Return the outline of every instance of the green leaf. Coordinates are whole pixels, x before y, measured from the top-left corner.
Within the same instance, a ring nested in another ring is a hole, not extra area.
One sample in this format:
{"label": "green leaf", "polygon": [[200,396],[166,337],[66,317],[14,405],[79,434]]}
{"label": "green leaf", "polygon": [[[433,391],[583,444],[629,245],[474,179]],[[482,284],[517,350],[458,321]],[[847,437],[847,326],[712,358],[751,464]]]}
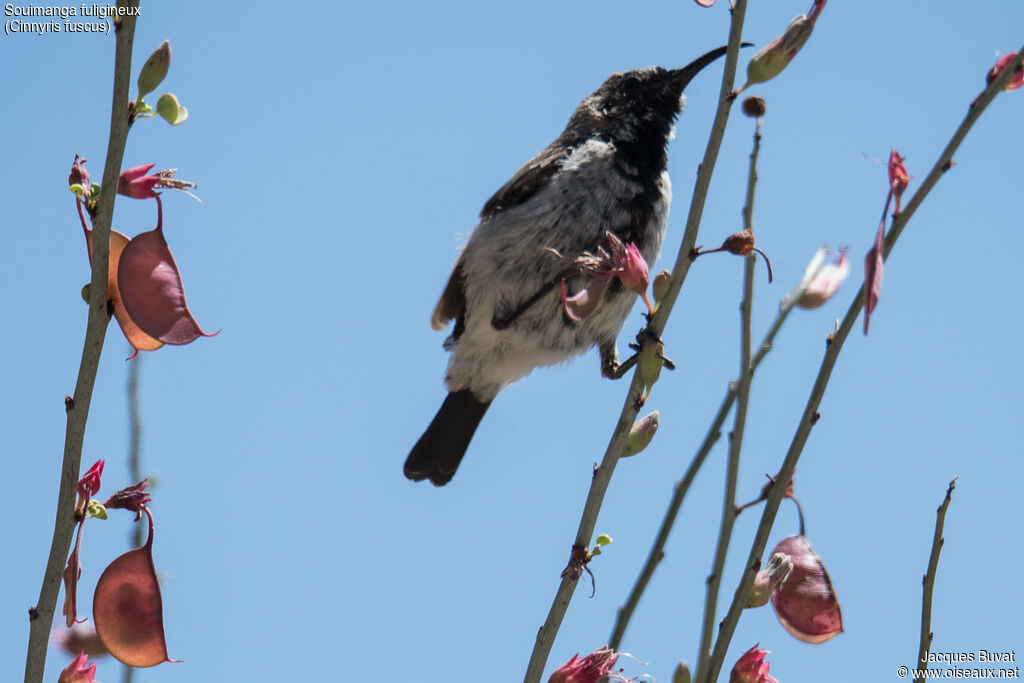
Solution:
{"label": "green leaf", "polygon": [[612,538],[606,534],[602,534],[597,537],[595,542],[597,546],[601,546],[608,545],[612,543]]}
{"label": "green leaf", "polygon": [[187,109],[179,103],[177,99],[173,94],[167,93],[161,95],[157,103],[157,110],[160,115],[172,125],[179,125],[187,119],[188,115]]}

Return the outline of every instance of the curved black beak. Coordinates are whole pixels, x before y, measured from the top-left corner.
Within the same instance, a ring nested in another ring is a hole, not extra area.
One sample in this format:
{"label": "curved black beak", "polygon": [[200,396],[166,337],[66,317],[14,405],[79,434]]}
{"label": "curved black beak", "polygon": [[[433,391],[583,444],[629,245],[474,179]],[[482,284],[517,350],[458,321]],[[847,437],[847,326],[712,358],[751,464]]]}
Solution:
{"label": "curved black beak", "polygon": [[[723,46],[708,52],[682,68],[671,70],[669,73],[671,80],[682,89],[705,67],[726,53],[728,46]],[[741,47],[748,47],[754,45],[751,43],[741,43]]]}

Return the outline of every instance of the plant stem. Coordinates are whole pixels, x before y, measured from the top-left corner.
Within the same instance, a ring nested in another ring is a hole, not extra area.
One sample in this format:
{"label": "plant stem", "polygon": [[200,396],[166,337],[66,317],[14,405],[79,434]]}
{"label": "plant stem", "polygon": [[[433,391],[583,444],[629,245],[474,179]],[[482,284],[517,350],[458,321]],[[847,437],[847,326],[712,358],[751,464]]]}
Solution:
{"label": "plant stem", "polygon": [[[702,164],[698,172],[686,228],[674,268],[672,281],[648,327],[655,336],[660,335],[689,267],[690,259],[689,254],[695,243],[704,203],[731,106],[729,98],[735,78],[746,0],[739,0],[733,13],[728,48],[718,106]],[[634,373],[620,416],[600,466],[594,474],[574,544],[588,548],[602,503],[616,464],[623,450],[628,432],[638,413],[637,400],[642,389],[642,383],[638,371]],[[579,578],[571,572],[564,572],[547,617],[539,630],[524,679],[525,683],[539,683],[559,628]]]}
{"label": "plant stem", "polygon": [[[978,118],[998,92],[1008,83],[1014,71],[1024,60],[1024,47],[1000,76],[980,95],[926,177],[905,208],[894,220],[885,240],[884,256],[888,256],[906,224],[942,175],[952,166],[952,157]],[[751,549],[742,579],[736,590],[732,604],[720,627],[719,634],[713,649],[706,681],[714,681],[717,677],[741,613],[748,599],[785,487],[772,486]],[[864,292],[862,287],[852,302],[838,330],[831,336],[817,376],[785,460],[776,479],[785,482],[789,481],[812,428],[818,417],[817,411],[839,354],[863,306]]]}
{"label": "plant stem", "polygon": [[[682,479],[674,484],[672,497],[647,560],[625,604],[619,610],[617,618],[609,643],[612,649],[619,650],[631,617],[657,566],[664,557],[664,549],[689,488],[717,440],[721,435],[721,429],[736,399],[737,384],[731,383],[701,445],[691,461]],[[784,300],[776,317],[751,361],[751,372],[753,376],[761,361],[773,347],[774,338],[792,310],[799,295]]]}
{"label": "plant stem", "polygon": [[[953,478],[949,485],[943,501],[938,508],[934,536],[927,571],[923,578],[923,589],[920,644],[918,657],[915,668],[922,671],[928,669],[928,661],[927,656],[930,649],[933,637],[930,627],[932,599],[936,573],[939,556],[944,540],[942,536],[946,512],[951,501],[951,496],[956,484],[957,477]],[[924,683],[925,675],[920,675],[915,678],[915,683]]]}
{"label": "plant stem", "polygon": [[[66,402],[67,418],[65,441],[53,536],[38,601],[29,611],[30,632],[26,658],[25,683],[42,683],[49,637],[61,584],[61,577],[75,524],[74,509],[86,424],[95,380],[109,317],[107,299],[107,286],[109,263],[109,238],[118,178],[129,128],[128,111],[132,46],[136,17],[129,14],[119,18],[116,24],[116,40],[111,122],[101,193],[93,226],[93,244],[91,290],[88,319],[81,362],[73,398]],[[118,6],[137,7],[139,0],[119,0]]]}
{"label": "plant stem", "polygon": [[[708,577],[705,606],[698,656],[696,680],[701,681],[709,659],[719,591],[733,528],[737,514],[735,500],[740,456],[748,406],[751,380],[751,342],[753,283],[757,256],[752,252],[746,255],[743,285],[743,299],[741,304],[740,353],[740,368],[733,430],[730,434],[729,450],[720,531],[711,573]],[[745,223],[744,228],[753,234],[753,203],[757,178],[756,165],[760,144],[760,119],[758,119],[750,161],[746,202],[742,213]]]}

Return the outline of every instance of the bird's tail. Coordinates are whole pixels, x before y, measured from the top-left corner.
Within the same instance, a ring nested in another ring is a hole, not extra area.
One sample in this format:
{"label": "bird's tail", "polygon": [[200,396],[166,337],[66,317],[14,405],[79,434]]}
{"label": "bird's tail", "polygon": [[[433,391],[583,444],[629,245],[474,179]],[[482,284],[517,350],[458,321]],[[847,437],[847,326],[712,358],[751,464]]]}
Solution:
{"label": "bird's tail", "polygon": [[432,422],[411,451],[404,465],[404,473],[407,478],[417,481],[428,479],[437,486],[442,486],[450,481],[458,467],[474,434],[490,403],[477,400],[469,389],[449,393]]}

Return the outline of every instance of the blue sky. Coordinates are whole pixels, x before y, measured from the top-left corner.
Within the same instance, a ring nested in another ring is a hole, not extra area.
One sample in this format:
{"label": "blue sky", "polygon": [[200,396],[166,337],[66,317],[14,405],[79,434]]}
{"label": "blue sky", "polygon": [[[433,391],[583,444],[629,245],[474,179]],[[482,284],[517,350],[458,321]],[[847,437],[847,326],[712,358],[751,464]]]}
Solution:
{"label": "blue sky", "polygon": [[[192,112],[183,126],[141,121],[129,137],[125,166],[154,162],[198,183],[205,207],[183,196],[165,196],[165,229],[198,322],[220,336],[144,355],[141,362],[144,469],[160,477],[153,503],[169,652],[185,662],[140,672],[137,682],[247,680],[515,681],[521,678],[575,535],[594,460],[600,460],[627,386],[600,378],[596,352],[532,375],[502,393],[489,411],[454,482],[442,489],[405,481],[400,465],[444,398],[444,335],[429,330],[429,316],[481,205],[520,165],[559,134],[575,104],[615,71],[652,65],[677,66],[726,41],[728,6],[653,1],[575,3],[143,3],[136,35],[135,69],[164,38],[172,41],[173,63],[165,84]],[[1024,91],[999,96],[966,140],[951,170],[915,216],[892,256],[869,338],[856,333],[843,350],[795,480],[812,540],[825,562],[842,605],[846,632],[820,647],[796,642],[766,608],[744,614],[725,665],[760,641],[779,680],[890,680],[917,653],[921,585],[938,505],[952,476],[960,477],[947,520],[932,619],[935,652],[1024,649],[1016,600],[1024,554],[1019,539],[1019,271],[1020,125]],[[1024,4],[831,0],[807,46],[780,77],[750,91],[767,98],[755,212],[758,245],[771,256],[777,281],[755,283],[754,326],[759,339],[817,247],[850,245],[855,271],[837,298],[818,311],[793,313],[754,380],[737,497],[753,498],[783,459],[821,359],[825,337],[854,295],[885,197],[887,153],[898,147],[915,179],[925,177],[998,55],[1021,46]],[[87,314],[78,293],[89,271],[66,174],[77,152],[100,178],[108,129],[113,40],[100,35],[0,35],[0,86],[4,96],[3,234],[0,267],[7,316],[0,365],[7,557],[0,603],[0,680],[19,679],[27,640],[26,609],[35,601],[50,540],[64,432],[63,396],[73,390]],[[665,332],[667,352],[683,369],[663,375],[648,404],[663,417],[652,447],[618,466],[596,529],[615,540],[592,564],[598,586],[577,590],[546,670],[605,643],[680,478],[737,368],[741,260],[720,255],[696,262]],[[622,648],[648,664],[626,663],[628,673],[668,681],[677,660],[695,661],[704,593],[720,516],[725,451],[723,439],[697,479]],[[110,326],[86,436],[84,463],[107,459],[102,496],[127,484],[127,347],[115,325]],[[675,201],[659,270],[672,265],[719,86],[720,66],[694,80],[669,155]],[[735,115],[726,135],[698,242],[711,246],[739,229],[753,121]],[[83,593],[88,596],[103,567],[128,545],[124,514],[86,525]],[[751,3],[744,38],[763,46],[810,2]],[[721,594],[728,604],[760,513],[739,518]],[[131,235],[154,227],[152,203],[118,199],[113,227]],[[769,545],[798,530],[794,509],[783,505]],[[119,664],[100,659],[98,679],[119,680]],[[638,306],[619,340],[623,348],[642,323]],[[51,652],[46,679],[54,680],[67,658]]]}

